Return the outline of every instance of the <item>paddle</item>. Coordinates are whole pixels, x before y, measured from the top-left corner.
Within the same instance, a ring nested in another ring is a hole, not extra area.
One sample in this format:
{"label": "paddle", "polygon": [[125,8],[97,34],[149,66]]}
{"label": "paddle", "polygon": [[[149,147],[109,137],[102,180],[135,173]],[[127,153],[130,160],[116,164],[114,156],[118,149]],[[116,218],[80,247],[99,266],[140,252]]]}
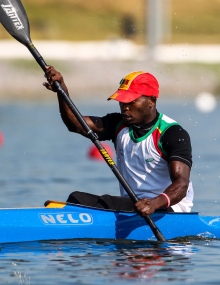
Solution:
{"label": "paddle", "polygon": [[[0,0],[0,21],[4,27],[9,33],[13,37],[21,43],[26,46],[43,70],[46,71],[46,63],[42,57],[33,44],[30,37],[30,28],[28,18],[24,8],[20,0],[14,0],[11,2],[8,0]],[[100,142],[99,142],[98,137],[90,128],[68,95],[63,89],[57,80],[54,85],[59,95],[61,96],[80,123],[86,132],[88,136],[95,145],[106,162],[124,188],[131,199],[135,203],[139,200],[122,175],[119,171],[114,162]],[[149,216],[144,217],[144,218],[150,227],[156,237],[158,241],[166,241],[162,234],[153,221]]]}

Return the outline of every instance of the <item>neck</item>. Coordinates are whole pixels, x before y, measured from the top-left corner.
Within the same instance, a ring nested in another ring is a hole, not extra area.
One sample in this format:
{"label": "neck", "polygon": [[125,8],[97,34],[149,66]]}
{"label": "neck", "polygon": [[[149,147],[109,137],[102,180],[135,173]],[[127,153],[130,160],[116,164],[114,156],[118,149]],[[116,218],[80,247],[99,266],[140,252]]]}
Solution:
{"label": "neck", "polygon": [[137,128],[149,129],[155,124],[159,116],[159,114],[157,110],[155,108],[155,110],[154,114],[151,114],[151,116],[145,120],[145,122],[141,124],[135,125],[133,126]]}

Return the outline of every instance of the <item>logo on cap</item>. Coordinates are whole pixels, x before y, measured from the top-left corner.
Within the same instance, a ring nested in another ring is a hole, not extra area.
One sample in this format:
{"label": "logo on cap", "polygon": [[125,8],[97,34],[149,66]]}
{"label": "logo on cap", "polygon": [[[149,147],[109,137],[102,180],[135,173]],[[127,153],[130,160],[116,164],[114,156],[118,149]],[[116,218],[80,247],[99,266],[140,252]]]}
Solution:
{"label": "logo on cap", "polygon": [[128,90],[133,80],[140,74],[145,73],[143,72],[133,72],[129,74],[124,78],[120,81],[120,85],[119,89],[124,90]]}

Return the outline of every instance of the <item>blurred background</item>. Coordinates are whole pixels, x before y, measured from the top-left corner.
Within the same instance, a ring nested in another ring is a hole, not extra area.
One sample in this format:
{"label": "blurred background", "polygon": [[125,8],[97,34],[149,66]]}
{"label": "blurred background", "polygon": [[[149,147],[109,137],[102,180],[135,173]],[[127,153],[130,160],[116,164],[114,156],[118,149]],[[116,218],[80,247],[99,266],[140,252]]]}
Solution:
{"label": "blurred background", "polygon": [[[47,63],[52,65],[63,74],[71,96],[82,114],[102,116],[109,112],[119,112],[118,102],[107,102],[106,98],[118,89],[120,79],[130,72],[141,70],[150,72],[156,76],[160,84],[160,97],[157,104],[158,110],[177,120],[189,133],[192,141],[193,155],[192,179],[196,195],[194,210],[215,214],[219,211],[219,181],[220,177],[219,164],[220,157],[219,150],[220,131],[218,125],[220,108],[218,99],[220,92],[220,0],[187,0],[183,1],[165,0],[119,0],[115,1],[103,0],[86,1],[82,0],[22,0],[29,19],[32,41]],[[93,144],[83,137],[68,132],[60,118],[55,94],[46,90],[42,85],[45,80],[43,72],[25,47],[14,39],[0,26],[0,184],[1,190],[0,203],[2,207],[42,205],[46,199],[65,200],[73,190],[87,191],[96,194],[108,193],[118,195],[118,181],[106,165],[88,155]],[[112,154],[115,147],[110,143]]]}
{"label": "blurred background", "polygon": [[[207,1],[203,0],[186,1],[162,0],[120,0],[116,1],[100,0],[95,0],[91,2],[80,0],[22,0],[29,18],[33,42],[48,64],[52,64],[63,73],[73,96],[78,97],[85,96],[94,93],[98,96],[106,96],[115,91],[121,78],[126,74],[135,70],[146,70],[153,73],[159,80],[161,87],[161,96],[195,96],[202,91],[210,92],[216,95],[220,94],[220,70],[219,66],[220,58],[220,34],[219,30],[220,22],[220,0]],[[2,27],[0,31],[0,74],[1,78],[0,91],[0,98],[4,98],[7,92],[7,99],[16,98],[53,100],[54,96],[45,92],[41,85],[43,80],[42,72],[31,56],[26,48],[14,40]]]}

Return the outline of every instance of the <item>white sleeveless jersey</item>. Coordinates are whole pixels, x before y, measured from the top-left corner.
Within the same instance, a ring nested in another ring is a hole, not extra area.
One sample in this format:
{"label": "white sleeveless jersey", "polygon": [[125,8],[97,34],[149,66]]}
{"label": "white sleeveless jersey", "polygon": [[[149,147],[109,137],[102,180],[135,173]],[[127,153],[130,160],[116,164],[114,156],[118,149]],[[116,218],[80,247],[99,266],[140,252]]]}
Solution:
{"label": "white sleeveless jersey", "polygon": [[[154,198],[163,192],[172,182],[169,175],[168,164],[166,160],[166,153],[163,149],[160,140],[161,135],[172,125],[178,125],[178,123],[165,115],[160,114],[158,119],[155,125],[145,136],[135,139],[133,133],[132,127],[126,126],[123,121],[117,126],[116,150],[117,156],[117,162],[118,168],[139,199],[144,198]],[[172,206],[172,209],[176,212],[190,212],[193,205],[193,191],[192,184],[190,181],[186,197],[177,204]],[[120,184],[121,196],[127,196],[126,192]]]}

